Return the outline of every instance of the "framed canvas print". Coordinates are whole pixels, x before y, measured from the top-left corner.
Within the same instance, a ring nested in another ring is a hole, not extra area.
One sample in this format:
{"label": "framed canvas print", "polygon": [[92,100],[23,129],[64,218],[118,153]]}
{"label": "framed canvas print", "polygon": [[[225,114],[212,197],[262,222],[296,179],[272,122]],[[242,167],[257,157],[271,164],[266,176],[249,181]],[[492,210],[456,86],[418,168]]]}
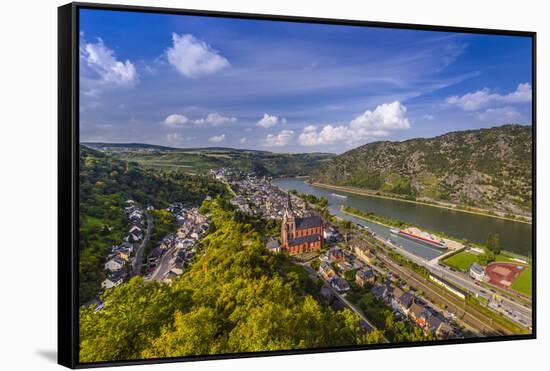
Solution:
{"label": "framed canvas print", "polygon": [[536,338],[535,164],[535,32],[466,28],[126,6],[74,3],[59,7],[59,362],[70,368],[481,342]]}

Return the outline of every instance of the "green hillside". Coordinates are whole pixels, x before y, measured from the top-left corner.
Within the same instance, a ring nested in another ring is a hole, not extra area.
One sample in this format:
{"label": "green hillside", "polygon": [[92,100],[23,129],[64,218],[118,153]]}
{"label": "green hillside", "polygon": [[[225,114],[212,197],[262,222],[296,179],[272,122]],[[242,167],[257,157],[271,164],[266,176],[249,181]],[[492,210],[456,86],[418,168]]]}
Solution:
{"label": "green hillside", "polygon": [[80,309],[80,362],[87,362],[231,353],[341,346],[381,342],[383,338],[379,332],[365,334],[360,330],[359,317],[347,309],[336,313],[317,299],[319,292],[317,286],[306,273],[298,274],[295,267],[285,255],[270,255],[263,244],[261,234],[250,224],[238,221],[238,217],[228,204],[218,199],[204,203],[201,211],[212,215],[212,231],[202,242],[204,254],[178,279],[171,285],[144,281],[139,277],[108,291],[102,298],[105,304],[102,310],[95,312],[93,306]]}
{"label": "green hillside", "polygon": [[194,174],[203,173],[209,170],[224,167],[231,167],[246,172],[254,172],[258,175],[277,177],[308,175],[314,170],[335,156],[334,154],[324,153],[313,153],[293,154],[275,153],[264,151],[224,148],[219,147],[182,149],[140,144],[114,144],[86,143],[85,145],[101,150],[123,160],[136,162],[146,167],[190,173]]}
{"label": "green hillside", "polygon": [[532,126],[506,125],[494,128],[453,132],[429,139],[420,138],[397,142],[380,142],[370,143],[354,149],[336,157],[313,174],[311,181],[333,185],[357,187],[412,199],[443,201],[461,205],[495,210],[506,213],[524,215],[530,214],[532,203]]}

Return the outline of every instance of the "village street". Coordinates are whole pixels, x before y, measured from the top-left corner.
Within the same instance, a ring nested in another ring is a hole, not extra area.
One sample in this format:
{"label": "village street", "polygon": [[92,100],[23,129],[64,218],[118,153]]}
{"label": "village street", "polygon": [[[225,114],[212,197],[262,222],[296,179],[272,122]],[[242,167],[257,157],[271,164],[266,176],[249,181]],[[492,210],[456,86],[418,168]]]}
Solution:
{"label": "village street", "polygon": [[153,226],[153,221],[151,215],[145,214],[147,221],[147,227],[145,236],[137,249],[135,258],[133,262],[132,269],[132,275],[141,275],[141,269],[143,261],[143,253],[145,246],[147,242],[150,238],[151,231]]}
{"label": "village street", "polygon": [[151,276],[151,280],[160,281],[162,281],[165,275],[170,269],[170,261],[172,257],[176,247],[172,247],[164,253],[165,254],[161,257],[160,262],[158,266]]}

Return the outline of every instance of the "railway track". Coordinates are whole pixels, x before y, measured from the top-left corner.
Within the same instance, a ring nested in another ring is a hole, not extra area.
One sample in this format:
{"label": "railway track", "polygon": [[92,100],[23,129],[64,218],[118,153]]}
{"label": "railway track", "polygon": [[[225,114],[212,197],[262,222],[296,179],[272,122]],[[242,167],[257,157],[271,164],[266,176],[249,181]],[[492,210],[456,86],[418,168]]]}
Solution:
{"label": "railway track", "polygon": [[452,311],[466,324],[476,330],[484,336],[493,335],[513,335],[515,333],[489,318],[483,313],[470,306],[468,306],[466,302],[459,299],[444,291],[440,291],[435,289],[428,284],[426,279],[418,274],[398,265],[385,255],[378,254],[378,256],[391,271],[407,281],[412,282],[413,286],[423,290],[426,296],[429,296],[432,301],[443,303]]}

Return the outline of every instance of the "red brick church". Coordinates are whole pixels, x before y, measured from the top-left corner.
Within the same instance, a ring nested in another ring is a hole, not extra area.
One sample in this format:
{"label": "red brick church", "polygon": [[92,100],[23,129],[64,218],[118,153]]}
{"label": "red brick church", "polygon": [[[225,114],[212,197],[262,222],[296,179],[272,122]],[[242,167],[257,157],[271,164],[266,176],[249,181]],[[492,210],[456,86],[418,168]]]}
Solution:
{"label": "red brick church", "polygon": [[281,232],[281,237],[282,249],[286,250],[291,256],[302,252],[317,251],[321,249],[323,240],[323,223],[321,217],[317,216],[313,216],[301,218],[296,218],[292,208],[291,199],[289,193],[287,204],[284,211]]}

